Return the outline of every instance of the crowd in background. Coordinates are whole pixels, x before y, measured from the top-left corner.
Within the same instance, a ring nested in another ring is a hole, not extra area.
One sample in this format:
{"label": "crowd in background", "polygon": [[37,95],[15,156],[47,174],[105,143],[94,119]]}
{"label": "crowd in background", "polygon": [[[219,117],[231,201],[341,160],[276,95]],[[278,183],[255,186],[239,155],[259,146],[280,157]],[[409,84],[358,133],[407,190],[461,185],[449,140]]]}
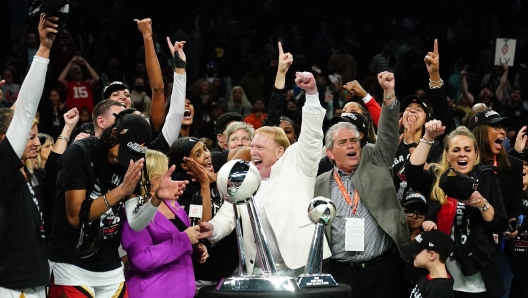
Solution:
{"label": "crowd in background", "polygon": [[[434,229],[454,239],[453,248],[431,252],[430,261],[444,269],[445,287],[457,297],[521,297],[527,294],[525,267],[528,251],[528,223],[521,224],[528,211],[528,156],[526,129],[528,122],[528,3],[524,1],[440,1],[424,7],[418,0],[401,3],[347,3],[343,1],[306,7],[292,1],[160,1],[154,5],[140,1],[71,1],[67,34],[54,36],[50,16],[41,16],[40,26],[27,16],[29,1],[8,1],[1,20],[9,30],[0,31],[0,37],[10,42],[0,48],[0,109],[0,136],[3,161],[12,160],[2,174],[1,188],[24,199],[1,202],[14,210],[12,224],[21,219],[21,212],[29,212],[40,229],[33,249],[39,253],[39,274],[25,276],[24,285],[35,283],[40,298],[48,284],[47,259],[53,271],[50,294],[53,298],[82,291],[76,284],[86,285],[102,297],[111,292],[126,296],[171,293],[175,288],[163,279],[182,278],[181,288],[189,298],[199,289],[234,273],[238,259],[231,207],[222,200],[215,183],[217,170],[229,160],[239,158],[251,161],[263,178],[255,198],[280,272],[297,277],[305,263],[304,255],[314,226],[287,219],[297,217],[306,221],[305,203],[313,198],[311,190],[336,202],[339,217],[326,233],[325,258],[329,257],[329,271],[339,283],[350,284],[354,297],[428,297],[424,291],[436,288],[420,278],[427,259],[403,250],[408,241],[419,241]],[[345,249],[344,217],[365,218],[365,242],[361,251]],[[517,38],[515,65],[494,65],[496,38]],[[105,235],[99,252],[81,247],[84,225],[99,218]],[[197,195],[203,205],[202,222],[188,221],[189,207]],[[17,246],[23,243],[3,219],[1,229]],[[272,212],[273,200],[291,204],[286,211]],[[0,291],[17,294],[15,276]],[[253,251],[250,247],[250,271],[260,272]],[[8,260],[5,255],[0,274],[8,274]],[[24,110],[29,118],[36,111],[36,121],[21,120]],[[244,239],[246,247],[255,243],[247,232]],[[31,133],[24,150],[23,144],[26,127]],[[39,201],[47,205],[39,220]],[[453,171],[460,180],[447,184]],[[148,169],[148,177],[140,177],[141,170]],[[33,204],[17,209],[15,204]]]}
{"label": "crowd in background", "polygon": [[[49,97],[59,96],[59,102],[67,101],[67,81],[83,81],[94,104],[101,100],[101,88],[111,81],[118,80],[129,86],[136,107],[141,106],[147,114],[151,93],[145,67],[143,46],[140,38],[133,34],[135,27],[133,20],[149,16],[154,22],[155,45],[166,87],[170,91],[170,55],[164,45],[165,37],[187,41],[189,85],[204,103],[203,121],[207,122],[217,117],[206,112],[216,102],[226,111],[231,108],[225,104],[234,96],[246,97],[244,115],[249,115],[257,101],[257,110],[262,110],[260,100],[267,106],[271,92],[266,86],[272,85],[276,71],[277,41],[282,42],[284,48],[296,57],[291,70],[311,70],[320,74],[319,84],[321,103],[328,111],[328,118],[350,98],[338,87],[347,81],[358,80],[368,93],[380,100],[381,91],[375,79],[377,72],[388,70],[399,76],[398,92],[406,94],[418,93],[428,85],[423,78],[425,47],[437,37],[441,45],[448,96],[453,102],[453,111],[460,124],[472,105],[494,99],[505,69],[494,65],[495,38],[517,38],[515,65],[509,68],[502,102],[507,102],[512,88],[520,87],[520,98],[527,94],[528,70],[528,41],[527,6],[524,1],[438,1],[425,8],[416,1],[385,3],[381,8],[372,3],[356,3],[351,7],[346,1],[337,1],[327,4],[297,8],[295,1],[185,1],[176,3],[161,1],[155,5],[142,1],[71,1],[68,26],[71,35],[59,38],[52,52],[52,60],[46,82],[45,95],[38,112],[49,113]],[[1,40],[10,41],[0,48],[0,76],[8,81],[2,89],[4,107],[15,101],[19,88],[38,45],[35,19],[28,18],[29,1],[8,1],[1,13],[4,30],[0,34]],[[293,71],[287,77],[288,100],[293,102],[287,112],[293,120],[299,106],[300,90],[293,85]],[[84,112],[82,121],[89,121],[88,110]],[[524,103],[523,116],[528,106]],[[91,111],[91,103],[86,106]]]}

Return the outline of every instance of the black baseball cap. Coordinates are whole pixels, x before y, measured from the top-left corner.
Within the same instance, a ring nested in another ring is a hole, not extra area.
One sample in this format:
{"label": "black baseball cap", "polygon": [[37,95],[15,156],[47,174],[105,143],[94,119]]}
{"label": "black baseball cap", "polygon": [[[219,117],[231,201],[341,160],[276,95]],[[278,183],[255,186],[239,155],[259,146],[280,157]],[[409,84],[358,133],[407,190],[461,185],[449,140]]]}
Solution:
{"label": "black baseball cap", "polygon": [[108,99],[113,92],[116,91],[128,89],[129,90],[128,86],[122,82],[120,81],[115,81],[107,84],[103,89],[102,96],[103,100],[104,100]]}
{"label": "black baseball cap", "polygon": [[356,112],[353,112],[349,113],[343,113],[341,117],[335,117],[330,120],[331,125],[334,125],[340,122],[348,122],[356,126],[360,132],[362,132],[365,134],[369,133],[368,132],[368,122],[367,118],[363,115]]}
{"label": "black baseball cap", "polygon": [[118,154],[118,161],[121,166],[128,168],[130,160],[136,161],[144,157],[148,146],[152,138],[152,132],[151,127],[148,121],[140,115],[132,114],[125,114],[117,120],[118,122],[116,129],[120,143]]}
{"label": "black baseball cap", "polygon": [[474,186],[474,180],[470,177],[460,173],[451,167],[443,173],[440,177],[439,183],[439,187],[443,190],[446,195],[451,198],[461,200],[465,200],[469,199],[473,192],[475,191]]}
{"label": "black baseball cap", "polygon": [[410,95],[410,96],[405,97],[401,103],[400,108],[400,112],[404,112],[407,107],[412,103],[417,103],[423,106],[424,110],[426,114],[426,121],[430,120],[431,118],[430,111],[428,105],[423,102],[419,97],[414,95]]}
{"label": "black baseball cap", "polygon": [[401,206],[406,206],[415,203],[420,203],[424,205],[424,206],[427,204],[425,196],[419,192],[416,192],[412,190],[408,190],[405,194],[400,202]]}
{"label": "black baseball cap", "polygon": [[455,244],[451,237],[443,232],[438,230],[431,230],[433,231],[424,232],[416,236],[414,240],[410,243],[406,244],[401,247],[402,252],[410,255],[414,255],[418,254],[425,249],[439,253],[439,254],[447,257],[452,256],[455,248]]}
{"label": "black baseball cap", "polygon": [[478,125],[485,124],[495,124],[501,122],[508,127],[512,127],[513,123],[512,119],[507,117],[501,117],[500,114],[493,110],[482,111],[477,113],[471,117],[468,123],[468,127],[472,132]]}

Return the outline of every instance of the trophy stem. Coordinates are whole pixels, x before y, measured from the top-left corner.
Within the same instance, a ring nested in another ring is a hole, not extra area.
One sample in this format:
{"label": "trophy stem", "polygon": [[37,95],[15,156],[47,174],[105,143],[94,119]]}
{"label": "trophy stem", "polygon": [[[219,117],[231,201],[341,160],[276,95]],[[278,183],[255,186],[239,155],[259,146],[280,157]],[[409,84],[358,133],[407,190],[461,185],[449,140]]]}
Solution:
{"label": "trophy stem", "polygon": [[272,254],[268,244],[257,212],[255,206],[254,198],[252,195],[246,202],[254,236],[259,257],[261,265],[263,272],[269,272],[275,275],[277,272]]}
{"label": "trophy stem", "polygon": [[236,226],[235,226],[237,238],[237,242],[239,254],[239,265],[241,269],[241,275],[247,275],[247,268],[245,256],[245,252],[243,246],[243,238],[241,224],[241,219],[238,212],[238,208],[236,204],[232,204],[234,209],[235,221]]}
{"label": "trophy stem", "polygon": [[323,251],[322,250],[322,242],[324,238],[323,234],[324,232],[324,227],[321,223],[317,223],[314,231],[314,235],[312,241],[308,258],[304,273],[307,274],[317,274],[322,272]]}

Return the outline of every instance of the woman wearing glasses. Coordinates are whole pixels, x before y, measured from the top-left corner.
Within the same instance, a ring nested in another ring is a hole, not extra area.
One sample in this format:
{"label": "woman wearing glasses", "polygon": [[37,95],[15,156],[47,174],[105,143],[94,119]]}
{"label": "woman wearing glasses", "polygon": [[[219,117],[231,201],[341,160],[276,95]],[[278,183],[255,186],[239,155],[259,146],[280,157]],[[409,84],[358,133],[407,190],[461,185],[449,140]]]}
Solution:
{"label": "woman wearing glasses", "polygon": [[[513,125],[513,121],[509,118],[505,117],[501,117],[498,113],[492,110],[477,113],[469,120],[468,127],[473,133],[476,139],[482,163],[495,166],[497,168],[496,175],[500,183],[501,192],[507,216],[510,222],[514,221],[521,213],[522,205],[522,160],[508,155],[503,145],[507,140],[506,135],[507,129]],[[509,291],[513,277],[513,273],[511,261],[512,257],[511,253],[512,239],[517,236],[517,230],[506,234],[506,229],[498,234],[499,238],[497,248],[498,252],[497,261],[499,273],[502,279],[505,290],[505,297],[508,297]]]}
{"label": "woman wearing glasses", "polygon": [[463,128],[456,129],[446,137],[441,163],[426,170],[423,167],[434,139],[442,134],[445,130],[440,121],[433,120],[425,123],[425,133],[406,165],[406,175],[410,185],[414,189],[418,185],[429,186],[429,199],[427,203],[427,215],[423,225],[425,231],[437,229],[451,236],[455,240],[456,246],[454,254],[447,259],[446,266],[454,280],[454,297],[499,297],[504,293],[502,283],[496,270],[494,260],[496,253],[493,234],[503,233],[507,226],[507,220],[498,179],[493,172],[493,168],[479,164],[479,153],[476,139],[467,129]]}

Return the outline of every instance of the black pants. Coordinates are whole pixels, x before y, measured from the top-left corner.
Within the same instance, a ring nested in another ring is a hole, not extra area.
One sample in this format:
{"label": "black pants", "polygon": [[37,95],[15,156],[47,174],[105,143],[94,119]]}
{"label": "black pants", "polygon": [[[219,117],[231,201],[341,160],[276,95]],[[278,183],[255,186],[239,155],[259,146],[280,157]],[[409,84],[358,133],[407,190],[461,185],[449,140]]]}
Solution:
{"label": "black pants", "polygon": [[391,255],[365,268],[354,268],[346,264],[341,264],[336,261],[330,261],[329,268],[329,272],[338,283],[343,283],[352,287],[352,298],[380,298],[393,297],[398,294],[399,272],[395,256]]}

